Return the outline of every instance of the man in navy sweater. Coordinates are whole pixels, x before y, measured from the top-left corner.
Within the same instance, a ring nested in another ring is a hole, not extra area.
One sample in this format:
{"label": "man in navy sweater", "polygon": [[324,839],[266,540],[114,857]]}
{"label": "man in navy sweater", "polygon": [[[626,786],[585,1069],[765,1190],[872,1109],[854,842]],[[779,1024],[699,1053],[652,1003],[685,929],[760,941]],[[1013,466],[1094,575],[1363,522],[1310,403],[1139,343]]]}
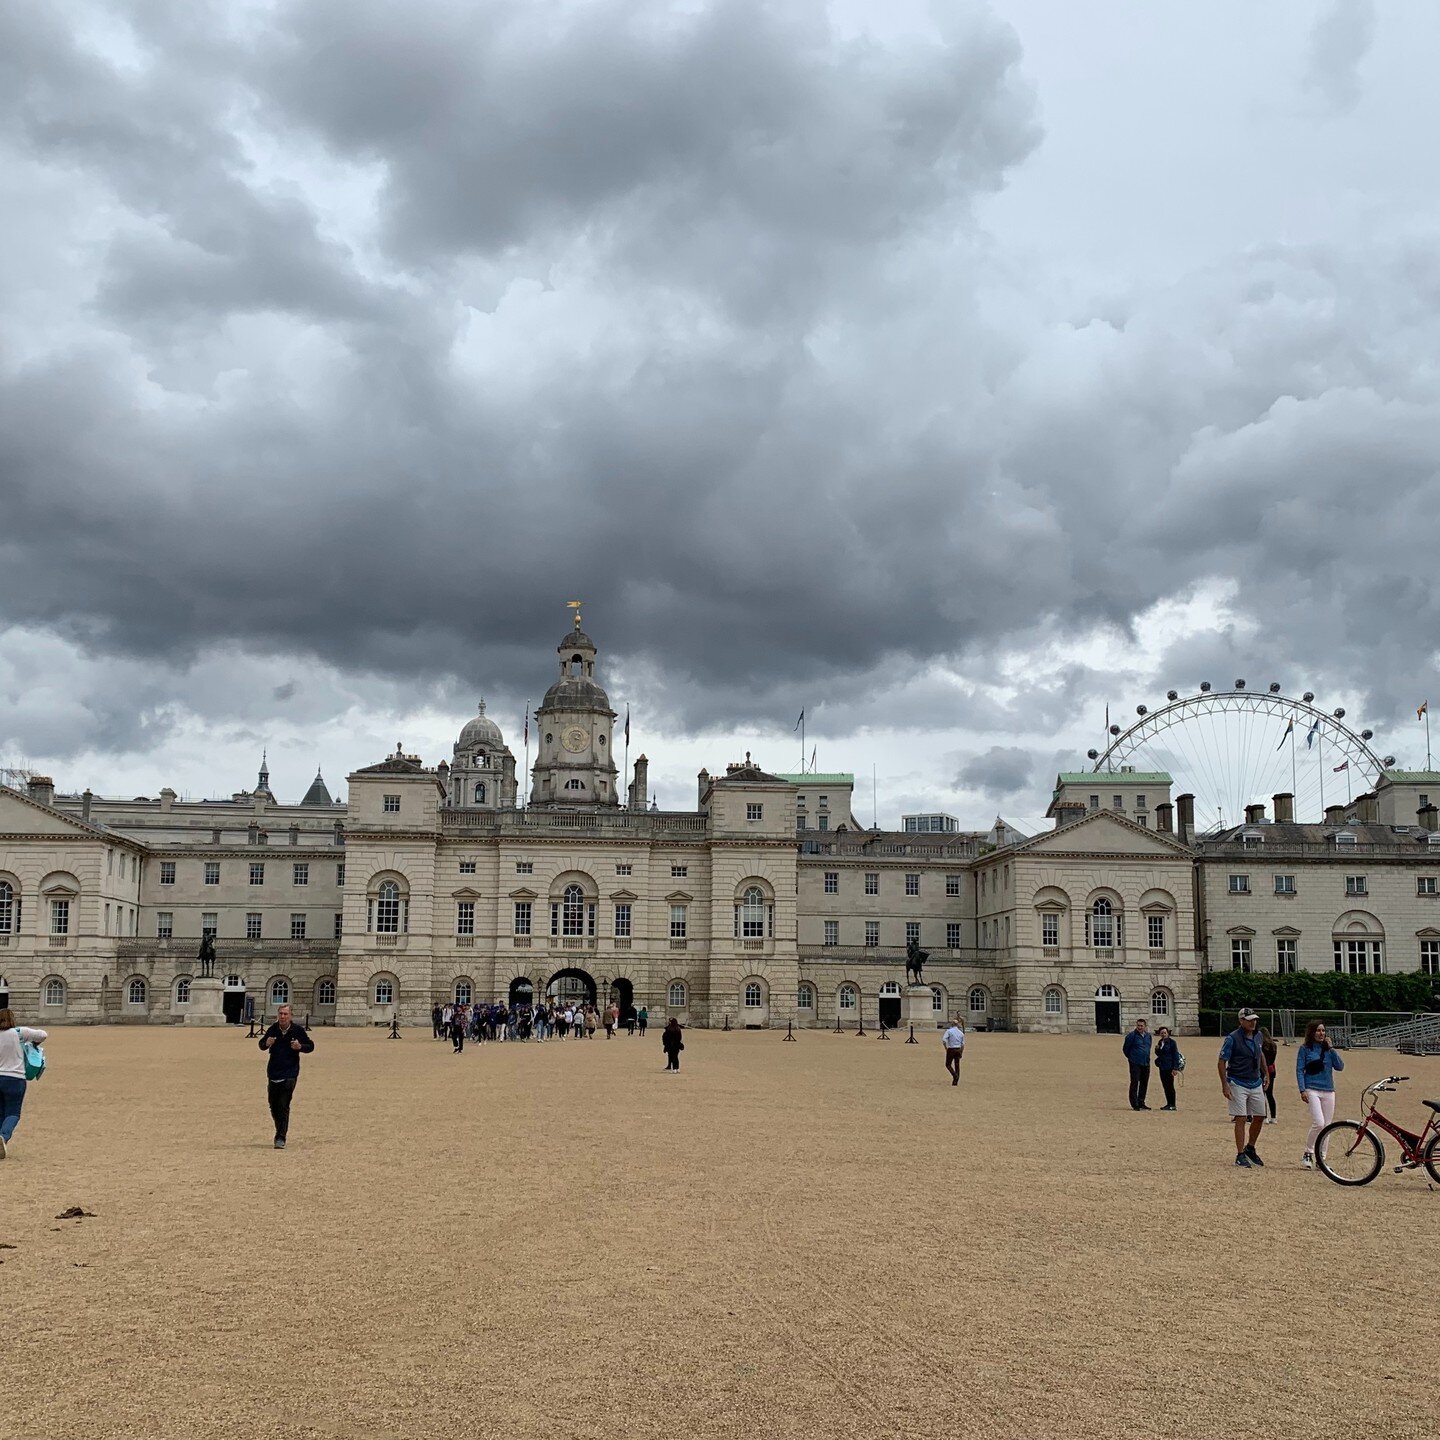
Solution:
{"label": "man in navy sweater", "polygon": [[1150,1110],[1145,1101],[1151,1069],[1151,1041],[1146,1020],[1142,1019],[1137,1020],[1135,1027],[1127,1034],[1123,1043],[1123,1052],[1129,1063],[1130,1078],[1129,1085],[1129,1103],[1132,1110]]}
{"label": "man in navy sweater", "polygon": [[293,1022],[291,1005],[282,1003],[278,1008],[276,1021],[266,1030],[259,1043],[260,1048],[268,1053],[267,1070],[269,1108],[275,1125],[274,1149],[285,1149],[291,1101],[300,1074],[300,1054],[313,1052],[315,1045],[304,1028]]}

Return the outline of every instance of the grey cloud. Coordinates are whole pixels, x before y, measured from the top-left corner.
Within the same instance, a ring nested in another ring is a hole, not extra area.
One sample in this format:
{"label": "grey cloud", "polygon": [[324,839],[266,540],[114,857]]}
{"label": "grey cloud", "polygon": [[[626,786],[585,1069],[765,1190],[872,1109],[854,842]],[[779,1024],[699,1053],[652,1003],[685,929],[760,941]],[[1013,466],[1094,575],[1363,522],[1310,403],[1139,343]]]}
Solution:
{"label": "grey cloud", "polygon": [[1360,97],[1359,69],[1374,42],[1377,25],[1375,0],[1331,0],[1313,24],[1309,39],[1307,61],[1302,83],[1306,91],[1317,96],[1332,113],[1344,113],[1353,109]]}
{"label": "grey cloud", "polygon": [[1019,795],[1032,798],[1036,780],[1035,761],[1030,751],[1020,747],[996,745],[982,754],[975,755],[962,765],[955,776],[954,789],[978,792],[986,796],[1002,799]]}

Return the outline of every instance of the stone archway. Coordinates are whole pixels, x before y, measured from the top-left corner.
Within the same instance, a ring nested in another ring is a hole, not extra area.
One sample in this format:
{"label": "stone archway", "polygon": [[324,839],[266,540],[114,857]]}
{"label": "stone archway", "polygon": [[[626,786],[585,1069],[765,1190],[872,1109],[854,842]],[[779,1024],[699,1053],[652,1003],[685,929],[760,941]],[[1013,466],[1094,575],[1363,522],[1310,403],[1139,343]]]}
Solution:
{"label": "stone archway", "polygon": [[517,1005],[528,1006],[532,1004],[534,999],[534,988],[529,978],[525,976],[516,976],[509,984],[507,1000],[509,1008],[513,1010]]}
{"label": "stone archway", "polygon": [[546,987],[547,996],[562,1003],[581,1003],[593,1007],[597,1005],[597,987],[595,979],[585,970],[571,967],[559,970],[550,977]]}
{"label": "stone archway", "polygon": [[618,977],[609,984],[609,1000],[618,1007],[622,1024],[637,1013],[634,1001],[634,985],[628,978]]}

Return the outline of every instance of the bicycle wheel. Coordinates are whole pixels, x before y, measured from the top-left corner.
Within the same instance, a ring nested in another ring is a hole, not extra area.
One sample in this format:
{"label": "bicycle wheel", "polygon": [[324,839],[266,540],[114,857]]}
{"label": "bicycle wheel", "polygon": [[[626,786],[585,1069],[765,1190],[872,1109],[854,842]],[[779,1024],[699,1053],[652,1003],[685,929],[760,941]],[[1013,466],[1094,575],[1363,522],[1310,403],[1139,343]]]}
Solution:
{"label": "bicycle wheel", "polygon": [[1437,1132],[1429,1141],[1423,1155],[1423,1162],[1428,1173],[1433,1180],[1440,1184],[1440,1132]]}
{"label": "bicycle wheel", "polygon": [[1321,1171],[1331,1180],[1341,1185],[1358,1186],[1367,1184],[1373,1180],[1382,1167],[1384,1155],[1382,1144],[1372,1133],[1352,1121],[1338,1121],[1321,1130],[1315,1145],[1315,1160]]}

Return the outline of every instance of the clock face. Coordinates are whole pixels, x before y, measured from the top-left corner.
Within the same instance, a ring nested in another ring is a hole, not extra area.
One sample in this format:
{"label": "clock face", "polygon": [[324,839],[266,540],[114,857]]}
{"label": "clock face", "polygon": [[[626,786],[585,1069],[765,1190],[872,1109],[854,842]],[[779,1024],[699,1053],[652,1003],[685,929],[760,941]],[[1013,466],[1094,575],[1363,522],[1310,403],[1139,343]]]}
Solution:
{"label": "clock face", "polygon": [[570,726],[563,731],[561,737],[561,743],[568,752],[577,753],[584,751],[588,745],[589,738],[585,730],[578,726]]}

